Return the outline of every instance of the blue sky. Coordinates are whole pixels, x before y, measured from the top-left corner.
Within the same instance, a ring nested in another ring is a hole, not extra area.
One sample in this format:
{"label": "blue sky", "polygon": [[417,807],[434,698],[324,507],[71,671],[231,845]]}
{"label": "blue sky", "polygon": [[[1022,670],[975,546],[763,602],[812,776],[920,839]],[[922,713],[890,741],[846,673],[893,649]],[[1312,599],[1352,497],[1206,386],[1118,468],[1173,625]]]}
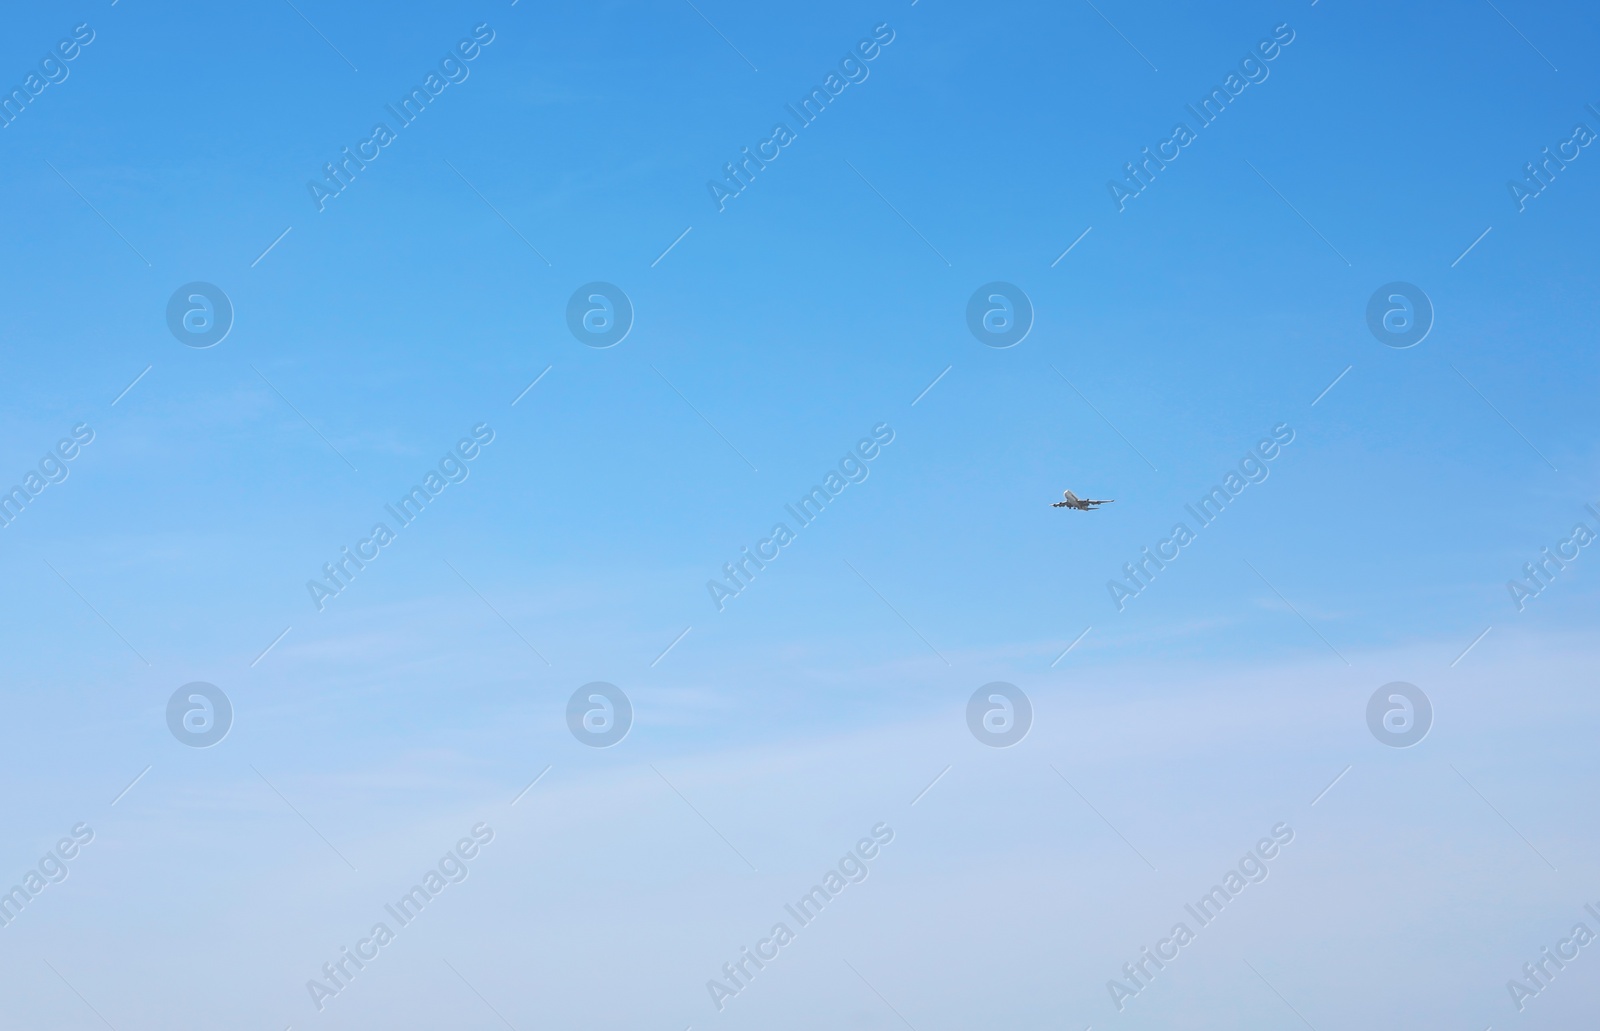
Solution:
{"label": "blue sky", "polygon": [[[270,1],[228,10],[119,1],[11,12],[0,48],[0,85],[17,84],[87,24],[67,72],[1,129],[0,486],[18,484],[75,425],[95,436],[0,535],[8,740],[0,888],[79,821],[97,832],[71,870],[0,931],[8,996],[36,1027],[133,1027],[380,1027],[417,1019],[605,1026],[763,1026],[964,1026],[1279,1027],[1289,998],[1317,1025],[1558,1027],[1592,1006],[1600,980],[1580,959],[1519,1012],[1504,984],[1600,897],[1591,811],[1595,582],[1588,547],[1519,610],[1506,585],[1600,509],[1593,406],[1594,174],[1586,147],[1520,208],[1508,186],[1585,123],[1600,133],[1595,11],[1575,4],[1244,3],[1219,12],[1117,3],[751,7],[714,3],[348,7]],[[721,1012],[704,984],[876,821],[899,830],[871,875]],[[470,877],[319,1012],[305,982],[477,821],[498,830]],[[1105,983],[1278,821],[1298,830],[1280,866],[1121,1012]],[[1035,703],[1033,732],[1012,749],[984,748],[965,728],[967,697],[993,680],[1018,684]],[[1420,746],[1385,749],[1363,723],[1367,697],[1392,680],[1422,687],[1437,721]],[[594,680],[619,685],[636,709],[621,745],[587,749],[566,728],[568,696]],[[187,748],[166,727],[168,697],[193,680],[218,685],[235,711],[221,745]],[[187,347],[166,326],[168,298],[187,282],[216,283],[236,312],[220,345]],[[993,349],[967,329],[968,298],[995,280],[1026,292],[1035,321],[1020,345]],[[635,309],[623,342],[593,349],[567,330],[568,298],[589,282],[617,284]],[[1387,347],[1366,326],[1368,298],[1397,280],[1427,293],[1435,320],[1420,345]],[[476,426],[494,438],[409,527],[385,513]],[[786,512],[880,424],[895,436],[810,527]],[[1277,426],[1294,440],[1205,528],[1187,512]],[[382,520],[397,537],[319,612],[305,585]],[[720,611],[705,586],[781,520],[797,536]],[[1121,210],[1107,184],[1183,119],[1198,136]],[[720,211],[707,183],[782,120],[797,136]],[[320,210],[307,184],[383,120],[397,136]],[[1182,520],[1196,537],[1120,611],[1107,587]],[[1273,33],[1288,42],[1210,126],[1188,112]],[[387,112],[478,27],[476,53],[411,126]],[[788,112],[873,33],[887,42],[809,127]],[[1049,508],[1062,489],[1116,502],[1092,514]]]}

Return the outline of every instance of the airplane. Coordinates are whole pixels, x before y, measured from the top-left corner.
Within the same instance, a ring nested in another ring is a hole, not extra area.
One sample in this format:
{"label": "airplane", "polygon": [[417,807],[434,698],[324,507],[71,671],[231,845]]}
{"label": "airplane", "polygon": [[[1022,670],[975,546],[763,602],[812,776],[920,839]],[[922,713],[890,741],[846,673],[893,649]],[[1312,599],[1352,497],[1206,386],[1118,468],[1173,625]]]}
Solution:
{"label": "airplane", "polygon": [[1112,503],[1115,499],[1100,500],[1080,499],[1070,490],[1064,490],[1064,501],[1055,503],[1050,507],[1066,507],[1082,511],[1090,511],[1103,504]]}

